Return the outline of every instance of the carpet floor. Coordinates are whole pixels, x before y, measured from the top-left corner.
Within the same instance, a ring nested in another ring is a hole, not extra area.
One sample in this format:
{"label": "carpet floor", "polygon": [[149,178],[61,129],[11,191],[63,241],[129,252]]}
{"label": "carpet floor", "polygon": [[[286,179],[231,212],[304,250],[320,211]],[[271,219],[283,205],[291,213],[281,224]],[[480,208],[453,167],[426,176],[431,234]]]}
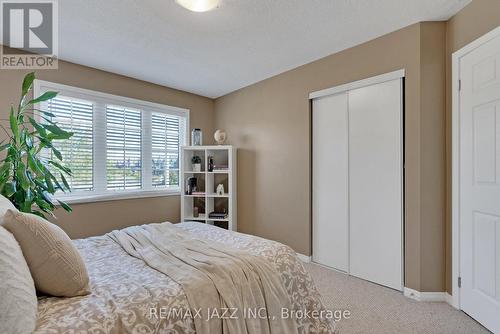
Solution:
{"label": "carpet floor", "polygon": [[442,334],[446,333],[457,334],[491,333],[466,314],[455,309],[446,303],[436,302],[420,302],[407,298],[400,292],[328,269],[314,264],[305,264],[322,295],[326,308],[332,311],[347,310],[351,313],[348,319],[344,318],[337,321],[337,332],[343,334],[357,333],[384,334],[394,333],[403,334],[409,333],[414,334],[426,333],[433,334]]}

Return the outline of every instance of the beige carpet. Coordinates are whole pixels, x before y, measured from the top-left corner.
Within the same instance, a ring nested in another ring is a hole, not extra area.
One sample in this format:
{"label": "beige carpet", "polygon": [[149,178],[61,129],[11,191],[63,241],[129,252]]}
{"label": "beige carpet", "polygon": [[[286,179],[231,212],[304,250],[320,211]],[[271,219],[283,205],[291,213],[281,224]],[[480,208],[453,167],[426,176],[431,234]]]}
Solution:
{"label": "beige carpet", "polygon": [[419,302],[406,298],[399,292],[359,279],[313,264],[306,265],[323,297],[323,301],[329,310],[349,310],[351,314],[350,319],[343,319],[337,322],[337,331],[342,334],[355,333],[396,333],[400,334],[413,333],[459,334],[490,333],[486,329],[464,313],[453,308],[445,303],[437,303]]}

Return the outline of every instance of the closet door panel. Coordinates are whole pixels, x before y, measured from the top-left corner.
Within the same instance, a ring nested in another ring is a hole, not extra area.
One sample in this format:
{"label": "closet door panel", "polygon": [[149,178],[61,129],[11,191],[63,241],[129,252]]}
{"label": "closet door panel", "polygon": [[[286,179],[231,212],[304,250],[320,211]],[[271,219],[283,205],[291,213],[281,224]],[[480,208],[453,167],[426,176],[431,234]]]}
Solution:
{"label": "closet door panel", "polygon": [[313,261],[343,271],[348,271],[348,128],[347,93],[342,93],[313,100],[312,124],[313,162],[313,178],[312,182],[313,188],[312,210],[313,218]]}
{"label": "closet door panel", "polygon": [[396,80],[349,91],[349,174],[350,256],[350,273],[355,276],[375,282],[402,291],[402,92],[402,81]]}

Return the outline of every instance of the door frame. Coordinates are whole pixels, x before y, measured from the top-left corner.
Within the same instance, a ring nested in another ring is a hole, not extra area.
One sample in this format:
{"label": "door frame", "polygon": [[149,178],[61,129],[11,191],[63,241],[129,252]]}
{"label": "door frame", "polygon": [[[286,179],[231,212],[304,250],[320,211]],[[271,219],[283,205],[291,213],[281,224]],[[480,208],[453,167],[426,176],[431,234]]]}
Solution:
{"label": "door frame", "polygon": [[461,309],[459,281],[460,273],[460,130],[460,69],[460,62],[461,58],[495,38],[500,37],[500,27],[496,28],[468,44],[452,54],[452,149],[452,200],[451,204],[452,208],[452,290],[451,299],[448,303],[457,309]]}

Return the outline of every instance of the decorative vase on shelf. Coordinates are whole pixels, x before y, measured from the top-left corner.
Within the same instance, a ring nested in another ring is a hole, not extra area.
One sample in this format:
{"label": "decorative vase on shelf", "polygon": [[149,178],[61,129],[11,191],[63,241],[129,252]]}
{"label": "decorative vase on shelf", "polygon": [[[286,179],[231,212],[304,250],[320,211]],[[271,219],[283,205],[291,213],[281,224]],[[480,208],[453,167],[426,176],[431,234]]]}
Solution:
{"label": "decorative vase on shelf", "polygon": [[202,133],[201,129],[197,128],[194,128],[191,133],[191,142],[192,146],[201,146],[202,144]]}
{"label": "decorative vase on shelf", "polygon": [[212,156],[209,156],[208,159],[208,172],[213,172],[214,166],[214,161]]}
{"label": "decorative vase on shelf", "polygon": [[193,156],[191,160],[192,164],[192,171],[195,172],[201,172],[201,163],[202,161],[200,157],[198,156]]}
{"label": "decorative vase on shelf", "polygon": [[214,138],[218,145],[223,145],[227,137],[225,130],[219,129],[214,133]]}

